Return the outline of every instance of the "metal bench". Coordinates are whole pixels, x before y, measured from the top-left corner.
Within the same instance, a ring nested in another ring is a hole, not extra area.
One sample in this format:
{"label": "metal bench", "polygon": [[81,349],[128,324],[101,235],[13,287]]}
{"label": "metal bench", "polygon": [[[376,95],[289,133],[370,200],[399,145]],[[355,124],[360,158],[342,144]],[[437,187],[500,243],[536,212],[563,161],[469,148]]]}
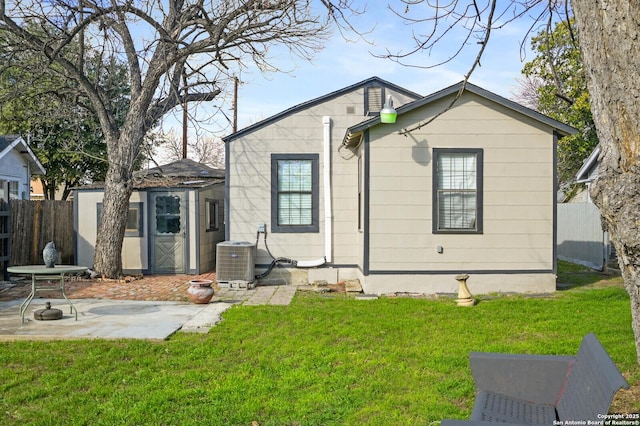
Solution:
{"label": "metal bench", "polygon": [[473,424],[482,425],[494,422],[517,424],[567,424],[566,421],[603,421],[615,394],[621,388],[628,388],[628,384],[594,334],[588,334],[583,340],[576,356],[519,355],[473,352],[470,356],[470,364],[476,387],[476,399],[470,420],[443,420],[440,426],[468,426]]}

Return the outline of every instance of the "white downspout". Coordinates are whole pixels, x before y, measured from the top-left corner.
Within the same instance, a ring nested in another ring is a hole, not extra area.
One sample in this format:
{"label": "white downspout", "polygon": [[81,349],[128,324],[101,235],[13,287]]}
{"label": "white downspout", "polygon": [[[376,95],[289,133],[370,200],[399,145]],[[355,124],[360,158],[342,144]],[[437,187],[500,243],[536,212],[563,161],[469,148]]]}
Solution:
{"label": "white downspout", "polygon": [[296,266],[302,268],[317,267],[332,261],[332,206],[331,201],[332,197],[331,190],[331,117],[324,115],[322,120],[323,126],[323,176],[324,198],[324,211],[325,233],[325,257],[317,260],[303,261],[297,261]]}
{"label": "white downspout", "polygon": [[331,175],[331,118],[328,116],[323,116],[323,130],[324,164],[324,186],[325,238],[325,258],[327,263],[332,263],[332,210]]}

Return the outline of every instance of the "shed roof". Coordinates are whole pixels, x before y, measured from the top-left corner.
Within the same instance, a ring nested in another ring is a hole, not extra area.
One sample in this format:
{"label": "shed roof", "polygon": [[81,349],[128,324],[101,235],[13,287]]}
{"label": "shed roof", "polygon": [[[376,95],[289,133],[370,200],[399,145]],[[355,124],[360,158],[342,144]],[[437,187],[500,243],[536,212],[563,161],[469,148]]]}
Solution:
{"label": "shed roof", "polygon": [[212,168],[205,164],[199,163],[189,159],[182,159],[168,164],[148,169],[138,171],[134,174],[138,177],[153,175],[161,175],[167,177],[196,178],[224,178],[224,170]]}
{"label": "shed roof", "polygon": [[227,136],[221,139],[225,142],[229,142],[269,125],[275,122],[300,111],[328,101],[335,98],[363,87],[379,84],[385,87],[407,95],[414,98],[420,98],[422,95],[416,93],[382,79],[376,76],[374,76],[354,84],[294,106],[270,117],[247,127]]}
{"label": "shed roof", "polygon": [[46,170],[31,149],[26,141],[20,135],[7,135],[1,136],[0,134],[0,159],[7,155],[11,150],[16,149],[25,159],[29,163],[31,172],[32,175],[45,174]]}
{"label": "shed roof", "polygon": [[[224,182],[224,170],[216,169],[200,163],[187,159],[182,159],[165,165],[138,171],[134,173],[133,185],[135,189],[168,188],[202,188],[217,184]],[[75,189],[84,190],[102,189],[105,185],[105,182],[96,182],[91,184],[85,185]]]}
{"label": "shed roof", "polygon": [[[398,116],[449,96],[457,94],[462,89],[467,92],[475,94],[526,116],[549,126],[555,129],[564,135],[574,134],[578,131],[572,127],[554,119],[480,87],[467,82],[466,85],[462,81],[458,83],[417,100],[401,106],[396,109]],[[366,130],[380,123],[380,116],[375,116],[371,118],[348,128],[343,139],[343,145],[348,146],[357,144],[360,140],[362,133]]]}

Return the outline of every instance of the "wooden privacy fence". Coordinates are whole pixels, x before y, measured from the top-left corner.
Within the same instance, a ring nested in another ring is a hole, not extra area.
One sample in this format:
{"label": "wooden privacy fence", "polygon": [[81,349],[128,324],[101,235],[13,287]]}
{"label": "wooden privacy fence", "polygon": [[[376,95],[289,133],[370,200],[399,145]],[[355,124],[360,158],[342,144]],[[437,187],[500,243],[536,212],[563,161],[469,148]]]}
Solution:
{"label": "wooden privacy fence", "polygon": [[9,253],[9,241],[10,237],[9,230],[9,204],[2,199],[0,199],[0,279],[8,279],[6,268],[8,265],[10,260]]}
{"label": "wooden privacy fence", "polygon": [[57,264],[74,264],[73,229],[73,202],[56,200],[40,200],[36,201],[24,200],[10,200],[9,205],[9,246],[10,256],[9,265],[44,264],[42,252],[48,241],[54,241],[58,252]]}

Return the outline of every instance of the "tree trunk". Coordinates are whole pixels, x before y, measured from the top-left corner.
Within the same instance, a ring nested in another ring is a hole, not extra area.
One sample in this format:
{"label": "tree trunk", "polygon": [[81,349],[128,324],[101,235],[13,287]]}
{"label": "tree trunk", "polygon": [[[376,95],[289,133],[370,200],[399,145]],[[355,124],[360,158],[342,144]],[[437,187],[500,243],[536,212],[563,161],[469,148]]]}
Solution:
{"label": "tree trunk", "polygon": [[631,300],[632,325],[639,362],[640,358],[640,136],[640,3],[636,0],[573,0],[572,4],[579,33],[579,40],[586,72],[593,116],[597,129],[601,152],[598,178],[592,187],[591,194],[602,215],[604,225],[611,235],[616,248],[625,285]]}
{"label": "tree trunk", "polygon": [[109,167],[106,175],[103,202],[94,255],[93,268],[100,274],[109,278],[118,278],[122,273],[122,248],[128,214],[122,214],[129,211],[129,200],[133,189],[132,182],[132,172],[133,162],[128,160],[130,150],[132,149],[131,142],[124,144],[128,139],[121,136],[116,143],[107,142],[108,146],[112,146],[116,149],[110,149],[109,158]]}

